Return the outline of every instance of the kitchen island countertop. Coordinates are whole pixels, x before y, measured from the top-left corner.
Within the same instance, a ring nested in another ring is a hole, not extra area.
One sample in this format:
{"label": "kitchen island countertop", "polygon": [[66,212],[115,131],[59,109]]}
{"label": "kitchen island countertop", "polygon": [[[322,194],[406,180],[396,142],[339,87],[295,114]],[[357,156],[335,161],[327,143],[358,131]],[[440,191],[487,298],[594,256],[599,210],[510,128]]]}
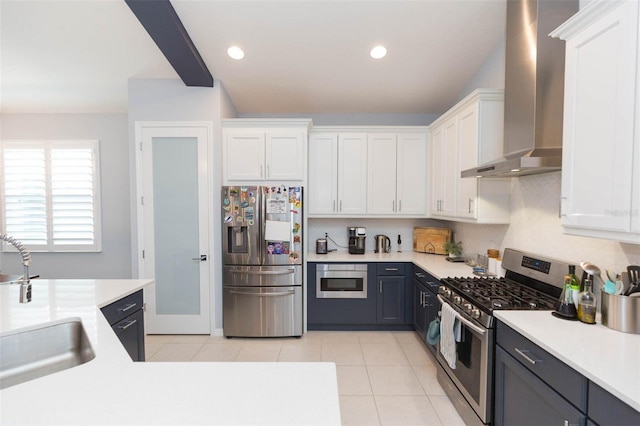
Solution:
{"label": "kitchen island countertop", "polygon": [[0,390],[0,424],[7,425],[110,425],[241,424],[264,425],[340,425],[336,371],[334,363],[232,363],[220,362],[204,363],[168,362],[133,363],[101,312],[100,308],[152,284],[152,280],[65,280],[33,280],[33,302],[26,304],[19,304],[18,285],[0,285],[0,330],[2,334],[35,328],[44,323],[71,318],[81,318],[96,355],[94,359],[82,365]]}

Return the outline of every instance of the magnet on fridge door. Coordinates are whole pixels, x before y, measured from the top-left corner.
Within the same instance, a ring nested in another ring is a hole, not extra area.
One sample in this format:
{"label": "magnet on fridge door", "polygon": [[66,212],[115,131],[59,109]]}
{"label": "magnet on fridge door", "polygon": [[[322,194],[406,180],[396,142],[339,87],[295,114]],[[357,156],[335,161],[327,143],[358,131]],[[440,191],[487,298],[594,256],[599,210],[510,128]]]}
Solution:
{"label": "magnet on fridge door", "polygon": [[248,202],[244,201],[240,203],[240,207],[243,208],[249,207],[247,206],[249,205]]}
{"label": "magnet on fridge door", "polygon": [[253,226],[255,224],[254,220],[248,220],[248,224],[249,226]]}
{"label": "magnet on fridge door", "polygon": [[229,216],[225,216],[224,223],[231,223],[233,219],[232,216],[228,215]]}
{"label": "magnet on fridge door", "polygon": [[223,203],[226,207],[227,206],[230,204],[230,200],[227,198],[226,197],[223,201]]}

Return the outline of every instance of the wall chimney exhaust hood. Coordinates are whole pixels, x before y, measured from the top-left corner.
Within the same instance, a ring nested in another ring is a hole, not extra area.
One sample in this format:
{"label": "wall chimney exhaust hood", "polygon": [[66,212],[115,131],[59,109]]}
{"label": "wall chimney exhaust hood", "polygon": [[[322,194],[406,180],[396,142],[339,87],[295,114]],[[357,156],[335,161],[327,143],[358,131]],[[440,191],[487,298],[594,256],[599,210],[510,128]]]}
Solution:
{"label": "wall chimney exhaust hood", "polygon": [[552,38],[547,35],[579,10],[579,0],[536,1],[532,0],[507,0],[506,49],[505,57],[504,148],[504,160],[461,171],[461,177],[503,178],[551,172],[561,170],[563,118],[565,49],[564,41]]}

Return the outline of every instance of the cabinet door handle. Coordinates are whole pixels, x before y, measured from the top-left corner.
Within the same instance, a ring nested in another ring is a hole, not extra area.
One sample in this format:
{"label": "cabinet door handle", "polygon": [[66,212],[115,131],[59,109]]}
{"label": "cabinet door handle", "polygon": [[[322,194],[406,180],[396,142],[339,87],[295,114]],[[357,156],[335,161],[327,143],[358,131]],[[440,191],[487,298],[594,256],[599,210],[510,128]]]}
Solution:
{"label": "cabinet door handle", "polygon": [[332,211],[335,212],[336,210],[336,202],[334,199],[332,202]]}
{"label": "cabinet door handle", "polygon": [[537,360],[532,358],[528,355],[530,352],[529,350],[525,350],[525,349],[522,350],[516,347],[517,348],[514,348],[516,352],[522,356],[524,358],[530,363],[536,365],[539,361],[541,364],[542,360]]}
{"label": "cabinet door handle", "polygon": [[340,200],[339,203],[339,211],[342,212],[342,200]]}
{"label": "cabinet door handle", "polygon": [[264,177],[263,174],[263,167],[261,164],[259,167],[259,175],[262,179]]}
{"label": "cabinet door handle", "polygon": [[267,164],[266,169],[267,178],[270,177],[270,166],[271,165]]}
{"label": "cabinet door handle", "polygon": [[118,326],[119,329],[121,330],[125,330],[132,326],[133,325],[137,323],[137,320],[131,320],[125,325]]}
{"label": "cabinet door handle", "polygon": [[424,294],[421,290],[420,293],[420,302],[419,302],[422,307],[424,307],[424,300],[423,302],[424,296],[423,298]]}
{"label": "cabinet door handle", "polygon": [[120,311],[123,312],[127,311],[127,310],[131,309],[136,306],[137,306],[137,303],[132,303],[123,308],[119,308]]}
{"label": "cabinet door handle", "polygon": [[383,292],[383,288],[382,286],[383,284],[381,279],[379,282],[379,293],[382,294]]}
{"label": "cabinet door handle", "polygon": [[567,215],[564,213],[563,212],[563,206],[564,200],[567,200],[567,197],[560,196],[559,204],[558,217],[561,218],[565,216]]}
{"label": "cabinet door handle", "polygon": [[472,212],[472,206],[473,200],[470,198],[468,202],[468,213],[471,214]]}
{"label": "cabinet door handle", "polygon": [[398,212],[402,212],[402,200],[399,200],[398,204],[399,202]]}

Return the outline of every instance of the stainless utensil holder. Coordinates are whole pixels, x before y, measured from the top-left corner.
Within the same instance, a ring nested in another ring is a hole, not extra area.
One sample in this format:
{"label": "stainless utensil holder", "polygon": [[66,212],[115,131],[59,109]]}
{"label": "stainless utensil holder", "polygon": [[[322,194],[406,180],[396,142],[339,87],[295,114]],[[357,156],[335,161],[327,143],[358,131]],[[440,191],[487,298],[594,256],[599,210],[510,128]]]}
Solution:
{"label": "stainless utensil holder", "polygon": [[601,294],[601,318],[602,324],[608,327],[625,333],[640,334],[640,297],[632,297],[620,295],[613,295],[603,291]]}

